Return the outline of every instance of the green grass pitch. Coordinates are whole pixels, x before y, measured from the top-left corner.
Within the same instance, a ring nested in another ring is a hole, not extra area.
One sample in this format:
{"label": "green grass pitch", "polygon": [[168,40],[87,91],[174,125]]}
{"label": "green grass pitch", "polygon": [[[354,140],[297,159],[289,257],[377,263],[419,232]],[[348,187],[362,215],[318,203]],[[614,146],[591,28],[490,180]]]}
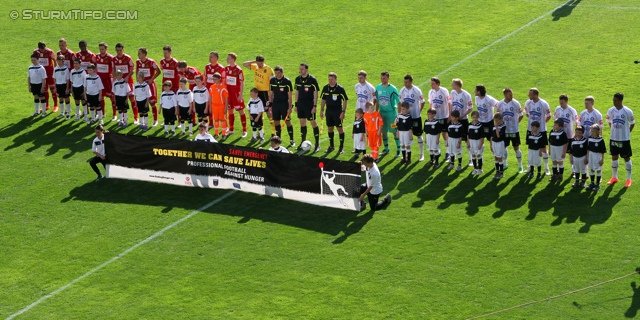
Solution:
{"label": "green grass pitch", "polygon": [[[41,39],[57,52],[57,39],[66,37],[74,51],[82,38],[95,53],[99,42],[106,41],[114,54],[117,41],[125,43],[125,51],[135,57],[137,47],[148,46],[150,58],[162,59],[162,45],[172,44],[175,56],[202,70],[211,51],[239,53],[239,63],[262,53],[270,66],[283,65],[286,75],[295,79],[298,63],[305,61],[323,86],[330,71],[336,72],[352,98],[347,119],[352,119],[356,74],[361,68],[369,72],[369,81],[376,85],[380,71],[390,70],[392,83],[400,87],[403,74],[411,73],[426,94],[430,76],[439,75],[448,89],[452,78],[463,78],[467,91],[480,82],[499,100],[502,87],[513,87],[516,97],[523,105],[529,88],[535,86],[554,109],[560,93],[568,93],[571,105],[582,111],[585,95],[595,95],[597,107],[604,115],[617,91],[625,92],[625,104],[640,114],[639,67],[631,62],[640,58],[640,0],[582,0],[554,11],[564,0],[384,1],[223,1],[207,2],[77,1],[72,9],[95,10],[138,10],[138,21],[10,20],[10,10],[71,8],[66,3],[7,0],[3,2],[0,83],[0,315],[5,319],[228,192],[110,179],[96,183],[88,164],[93,128],[79,122],[28,118],[34,107],[24,79],[32,51]],[[503,180],[471,179],[469,167],[461,172],[426,169],[423,162],[403,168],[389,156],[380,163],[385,191],[394,196],[389,210],[358,214],[236,192],[22,313],[16,319],[461,319],[580,288],[628,273],[638,267],[640,185],[604,187],[596,194],[571,189],[567,182],[560,185],[527,182],[516,171],[513,153]],[[569,296],[509,311],[487,319],[606,319],[639,318],[640,294],[629,286],[639,275]],[[611,176],[610,157],[605,157],[604,181]],[[240,145],[249,143],[237,133],[230,141]],[[640,146],[640,135],[632,132],[632,146]],[[347,124],[347,150],[351,150],[350,128]],[[107,128],[119,132],[114,123],[107,122]],[[488,45],[523,27],[502,41]],[[160,134],[160,126],[146,134]],[[349,161],[350,153],[336,158]],[[485,47],[483,51],[452,67]]]}

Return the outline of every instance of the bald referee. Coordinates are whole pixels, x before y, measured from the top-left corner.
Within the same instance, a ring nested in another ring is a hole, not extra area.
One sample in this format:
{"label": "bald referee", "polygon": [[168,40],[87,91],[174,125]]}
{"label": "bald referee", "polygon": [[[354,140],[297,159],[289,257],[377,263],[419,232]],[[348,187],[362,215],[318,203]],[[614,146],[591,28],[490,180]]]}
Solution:
{"label": "bald referee", "polygon": [[263,55],[258,55],[255,60],[242,62],[244,67],[253,71],[254,77],[254,85],[258,92],[258,96],[263,104],[265,113],[270,116],[269,117],[271,129],[271,136],[274,136],[275,130],[275,126],[270,112],[269,111],[270,106],[266,105],[269,100],[270,82],[270,78],[274,76],[274,72],[271,67],[264,63],[265,59]]}

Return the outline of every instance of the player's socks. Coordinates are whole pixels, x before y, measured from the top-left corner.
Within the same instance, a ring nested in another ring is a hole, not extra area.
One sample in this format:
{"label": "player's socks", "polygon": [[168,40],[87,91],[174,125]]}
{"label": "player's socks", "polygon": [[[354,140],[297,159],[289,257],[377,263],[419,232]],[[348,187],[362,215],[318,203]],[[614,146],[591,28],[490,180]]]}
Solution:
{"label": "player's socks", "polygon": [[172,124],[172,133],[175,133],[175,124]]}
{"label": "player's socks", "polygon": [[474,169],[478,169],[478,162],[476,158],[473,158],[472,160],[474,168]]}
{"label": "player's socks", "polygon": [[617,179],[618,177],[618,169],[619,161],[617,160],[613,160],[612,163],[612,177]]}
{"label": "player's socks", "polygon": [[58,92],[53,92],[52,96],[54,103],[54,113],[56,108],[57,110],[58,106],[58,99],[59,101],[58,97],[59,97],[57,93]]}
{"label": "player's socks", "polygon": [[242,126],[243,130],[243,132],[246,132],[247,130],[247,126],[246,115],[243,110],[240,116]]}
{"label": "player's socks", "polygon": [[275,125],[275,132],[278,137],[281,137],[281,125]]}
{"label": "player's socks", "polygon": [[461,166],[462,164],[462,157],[460,157],[462,156],[458,157],[458,165]]}
{"label": "player's socks", "polygon": [[452,155],[449,157],[450,161],[451,164],[455,163],[455,155]]}
{"label": "player's socks", "polygon": [[406,161],[406,150],[402,150],[402,157],[403,161]]}
{"label": "player's socks", "polygon": [[89,114],[90,112],[90,118],[92,121],[95,117],[95,109],[90,109]]}
{"label": "player's socks", "polygon": [[424,143],[422,138],[421,135],[418,139],[418,145],[420,153],[420,158],[423,158],[424,156]]}
{"label": "player's socks", "polygon": [[[45,89],[45,94],[44,92],[45,97],[44,102],[45,100],[45,111],[49,106],[49,90]],[[43,81],[42,85],[46,85],[45,81],[44,83]]]}
{"label": "player's socks", "polygon": [[319,145],[319,128],[316,126],[317,127],[313,128],[313,132],[315,140],[315,144],[317,148]]}
{"label": "player's socks", "polygon": [[592,171],[590,177],[591,184],[594,184],[595,182],[595,177],[596,177],[594,173]]}
{"label": "player's socks", "polygon": [[630,159],[627,163],[626,161],[627,180],[631,180],[632,174],[632,162]]}
{"label": "player's socks", "polygon": [[375,159],[378,159],[379,155],[379,148],[377,147],[372,147],[371,150],[372,157]]}
{"label": "player's socks", "polygon": [[483,166],[483,158],[481,157],[477,159],[478,163],[478,169],[482,170]]}
{"label": "player's socks", "polygon": [[275,124],[273,120],[270,120],[270,125],[272,134],[272,136],[275,131]]}
{"label": "player's socks", "polygon": [[397,149],[396,150],[398,154],[401,150],[401,146],[400,141],[398,136],[397,138],[394,134],[394,138],[396,145]]}
{"label": "player's socks", "polygon": [[75,112],[78,117],[80,114],[80,107],[79,103],[76,103],[75,107],[76,112]]}
{"label": "player's socks", "polygon": [[157,121],[158,117],[158,109],[156,105],[154,104],[152,105],[152,109],[153,117],[154,121]]}
{"label": "player's socks", "polygon": [[559,175],[563,175],[564,173],[564,167],[565,166],[561,165],[559,167]]}
{"label": "player's socks", "polygon": [[139,119],[139,112],[137,106],[133,106],[132,109],[134,117],[134,121],[138,121]]}
{"label": "player's socks", "polygon": [[498,173],[500,169],[499,167],[499,163],[500,162],[496,161],[494,162],[494,166],[496,173]]}
{"label": "player's socks", "polygon": [[505,147],[505,157],[503,159],[503,163],[508,166],[508,154],[509,156],[508,148]]}
{"label": "player's socks", "polygon": [[164,126],[165,132],[166,134],[168,131],[169,125],[165,124]]}
{"label": "player's socks", "polygon": [[111,102],[113,114],[113,117],[116,117],[117,113],[117,109],[115,103],[115,102],[112,97]]}
{"label": "player's socks", "polygon": [[345,135],[344,131],[343,133],[339,133],[339,138],[340,148],[338,149],[342,150],[344,146]]}
{"label": "player's socks", "polygon": [[500,173],[504,172],[504,162],[499,162],[498,165],[499,171]]}
{"label": "player's socks", "polygon": [[70,116],[71,108],[70,102],[65,102],[65,112],[68,116],[69,114]]}
{"label": "player's socks", "polygon": [[100,106],[102,113],[105,113],[105,100],[103,99],[104,100],[100,100]]}
{"label": "player's socks", "polygon": [[257,129],[255,128],[253,128],[253,132],[252,136],[254,140],[255,139],[257,138]]}
{"label": "player's socks", "polygon": [[601,173],[597,173],[596,182],[596,183],[598,186],[601,182],[601,177],[602,179]]}
{"label": "player's socks", "polygon": [[530,166],[529,170],[529,174],[533,175],[534,171],[534,166]]}
{"label": "player's socks", "polygon": [[301,135],[301,141],[306,141],[307,131],[307,126],[305,125],[306,126],[302,126],[300,127]]}
{"label": "player's socks", "polygon": [[181,122],[180,124],[181,132],[185,133],[183,132],[185,132],[185,127],[184,122]]}
{"label": "player's socks", "polygon": [[224,135],[226,135],[228,131],[228,129],[227,122],[223,120],[220,121],[221,125],[221,133]]}
{"label": "player's socks", "polygon": [[442,154],[437,153],[439,154],[436,154],[434,155],[435,159],[435,164],[438,164],[439,163],[439,159],[441,155]]}
{"label": "player's socks", "polygon": [[587,174],[585,173],[582,174],[582,180],[581,178],[582,183],[585,183],[587,179]]}
{"label": "player's socks", "polygon": [[103,120],[103,113],[99,110],[97,111],[98,115],[98,120],[101,121]]}
{"label": "player's socks", "polygon": [[519,148],[516,152],[516,156],[519,168],[522,168],[523,166],[522,161],[523,163],[522,157],[522,153],[520,149]]}
{"label": "player's socks", "polygon": [[543,153],[543,159],[545,167],[545,170],[548,171],[549,169],[549,163],[548,165],[549,160],[548,157],[549,159],[548,153]]}
{"label": "player's socks", "polygon": [[34,101],[34,113],[39,113],[39,109],[40,103],[39,99],[35,98]]}
{"label": "player's socks", "polygon": [[[230,131],[234,131],[235,115],[233,111],[233,109],[232,108],[228,114],[229,128]],[[278,136],[280,136],[279,134]]]}
{"label": "player's socks", "polygon": [[213,124],[214,124],[213,115],[211,112],[208,116],[208,123]]}
{"label": "player's socks", "polygon": [[407,156],[407,161],[411,161],[411,150],[409,150],[406,152]]}
{"label": "player's socks", "polygon": [[538,165],[537,170],[538,175],[542,174],[541,173],[541,168],[543,167],[539,166]]}
{"label": "player's socks", "polygon": [[191,135],[193,127],[193,123],[191,123],[193,122],[189,123],[189,132]]}
{"label": "player's socks", "polygon": [[287,131],[290,138],[290,140],[294,140],[294,130],[292,125],[288,125],[287,127]]}
{"label": "player's socks", "polygon": [[328,132],[328,134],[330,142],[330,147],[334,147],[334,132]]}
{"label": "player's socks", "polygon": [[388,134],[384,133],[382,134],[384,150],[387,151],[389,150],[389,141]]}
{"label": "player's socks", "polygon": [[40,106],[43,114],[47,113],[46,112],[46,104],[45,100],[40,100]]}

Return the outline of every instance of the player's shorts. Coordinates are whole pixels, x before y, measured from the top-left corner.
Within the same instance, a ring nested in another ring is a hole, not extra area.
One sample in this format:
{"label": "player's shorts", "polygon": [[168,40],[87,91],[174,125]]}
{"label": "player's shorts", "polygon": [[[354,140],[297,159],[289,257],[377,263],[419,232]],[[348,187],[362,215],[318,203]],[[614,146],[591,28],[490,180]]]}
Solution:
{"label": "player's shorts", "polygon": [[381,116],[383,120],[382,133],[394,133],[398,130],[393,126],[392,125],[394,124],[397,117],[397,113],[396,111],[390,112],[384,112],[380,111]]}
{"label": "player's shorts", "polygon": [[175,107],[170,107],[172,108],[162,108],[162,113],[164,120],[164,125],[174,125],[176,120]]}
{"label": "player's shorts", "polygon": [[88,94],[86,95],[87,99],[87,103],[88,107],[93,109],[101,107],[99,97],[99,95],[90,95]]}
{"label": "player's shorts", "polygon": [[492,144],[493,152],[493,156],[499,158],[505,158],[506,154],[506,147],[504,141],[499,141],[501,142],[493,142]]}
{"label": "player's shorts", "polygon": [[194,103],[196,114],[198,118],[203,118],[207,116],[208,114],[204,111],[206,111],[206,103],[198,104],[200,103]]}
{"label": "player's shorts", "polygon": [[373,149],[378,148],[382,145],[382,140],[381,135],[376,131],[372,131],[374,132],[367,132],[367,134],[368,146]]}
{"label": "player's shorts", "polygon": [[588,167],[589,170],[597,171],[601,171],[602,167],[599,163],[604,154],[593,152],[589,152],[588,155],[589,158]]}
{"label": "player's shorts", "polygon": [[422,136],[423,132],[424,132],[423,129],[422,121],[421,117],[417,117],[419,118],[412,119],[412,125],[411,129],[414,136]]}
{"label": "player's shorts", "polygon": [[437,129],[440,130],[442,132],[448,132],[449,123],[448,119],[436,119],[438,123],[439,128]]}
{"label": "player's shorts", "polygon": [[474,140],[476,139],[469,139],[469,148],[471,152],[471,154],[476,156],[476,157],[480,158],[483,156],[484,152],[484,144],[482,139]]}
{"label": "player's shorts", "polygon": [[541,166],[541,161],[540,150],[533,150],[529,149],[528,152],[528,165],[531,166],[536,167]]}
{"label": "player's shorts", "polygon": [[44,96],[43,92],[42,94],[41,92],[43,83],[35,84],[31,83],[31,93],[35,96]]}
{"label": "player's shorts", "polygon": [[262,101],[264,110],[266,113],[271,106],[267,106],[267,102],[269,101],[269,91],[258,91],[258,98]]}
{"label": "player's shorts", "polygon": [[326,123],[328,127],[335,127],[333,126],[340,128],[343,126],[341,118],[340,120],[341,109],[339,109],[336,111],[327,110],[325,117],[326,117]]}
{"label": "player's shorts", "polygon": [[136,101],[136,105],[140,114],[145,114],[149,112],[149,108],[147,104],[147,99],[143,99],[145,100],[138,100]]}
{"label": "player's shorts", "polygon": [[437,135],[426,134],[426,138],[427,150],[432,151],[439,151],[440,147],[439,143],[439,139]]}
{"label": "player's shorts", "polygon": [[515,147],[519,147],[521,145],[521,141],[520,137],[519,132],[515,133],[506,133],[504,139],[506,148],[507,147],[511,145]]}
{"label": "player's shorts", "polygon": [[573,160],[573,171],[577,173],[586,173],[587,171],[587,169],[585,163],[586,157],[584,156],[582,157],[574,157]]}
{"label": "player's shorts", "polygon": [[556,162],[564,162],[565,158],[562,155],[564,148],[564,146],[550,146],[550,155],[551,161]]}
{"label": "player's shorts", "polygon": [[192,118],[190,114],[189,113],[189,107],[185,107],[179,106],[179,117],[180,115],[179,121],[182,122],[192,123]]}
{"label": "player's shorts", "polygon": [[[264,112],[262,116],[256,121],[251,120],[251,127],[259,129],[263,127],[263,120]],[[251,119],[255,119],[258,115],[259,114],[250,114]]]}
{"label": "player's shorts", "polygon": [[104,97],[113,97],[113,93],[112,91],[113,87],[112,82],[112,78],[109,76],[102,76],[98,75],[103,85],[102,96],[104,100]]}
{"label": "player's shorts", "polygon": [[610,154],[614,156],[618,155],[623,158],[630,158],[632,155],[632,150],[631,146],[630,141],[620,141],[610,140]]}
{"label": "player's shorts", "polygon": [[154,81],[149,86],[150,92],[151,90],[151,95],[148,99],[150,104],[155,104],[157,101],[157,87]]}
{"label": "player's shorts", "polygon": [[494,124],[493,120],[489,122],[481,122],[482,127],[483,131],[483,136],[487,138],[487,140],[490,140],[494,126]]}
{"label": "player's shorts", "polygon": [[59,98],[61,98],[65,99],[69,97],[69,93],[68,95],[66,91],[67,87],[67,85],[65,84],[56,84],[56,91],[58,95]]}
{"label": "player's shorts", "polygon": [[126,96],[115,96],[115,101],[117,110],[122,112],[126,112],[126,109],[127,111],[129,107],[128,104],[128,97]]}
{"label": "player's shorts", "polygon": [[225,107],[222,105],[211,105],[211,111],[214,121],[225,121]]}
{"label": "player's shorts", "polygon": [[[468,131],[469,123],[468,119],[464,118],[466,119],[459,119],[460,124],[461,124],[464,131],[463,132],[467,133]],[[463,140],[466,140],[466,137],[463,137]]]}
{"label": "player's shorts", "polygon": [[454,138],[448,137],[448,141],[447,152],[450,156],[452,155],[461,156],[462,152],[461,145],[459,148],[458,145],[458,139],[460,138]]}
{"label": "player's shorts", "polygon": [[[542,137],[538,140],[539,142],[540,147],[546,147],[548,144],[548,135],[545,133],[547,132],[540,132],[542,133]],[[529,136],[533,135],[531,131],[527,131],[527,140]]]}
{"label": "player's shorts", "polygon": [[397,131],[401,147],[402,146],[410,146],[413,144],[413,140],[411,138],[412,132],[410,131]]}
{"label": "player's shorts", "polygon": [[272,105],[271,108],[272,115],[272,119],[277,121],[286,120],[288,112],[288,105]]}
{"label": "player's shorts", "polygon": [[228,92],[228,101],[229,105],[228,108],[230,109],[234,109],[238,111],[244,110],[245,107],[244,98],[238,99],[238,95],[241,93],[229,91]]}
{"label": "player's shorts", "polygon": [[355,133],[354,135],[353,133],[354,149],[357,150],[366,150],[366,141],[367,140],[363,139],[364,133]]}
{"label": "player's shorts", "polygon": [[312,113],[313,106],[311,105],[305,105],[297,104],[298,118],[301,119],[306,119],[312,121],[316,120],[316,113]]}
{"label": "player's shorts", "polygon": [[72,87],[72,93],[74,100],[79,101],[84,100],[83,94],[84,92],[84,86],[79,86],[81,87]]}

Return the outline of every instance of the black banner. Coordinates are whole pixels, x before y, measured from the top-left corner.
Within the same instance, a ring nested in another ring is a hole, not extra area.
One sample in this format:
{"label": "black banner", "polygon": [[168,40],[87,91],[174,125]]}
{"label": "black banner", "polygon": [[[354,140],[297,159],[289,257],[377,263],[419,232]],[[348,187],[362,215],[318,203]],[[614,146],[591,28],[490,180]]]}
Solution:
{"label": "black banner", "polygon": [[[215,143],[190,141],[105,133],[105,151],[110,167],[111,175],[120,178],[154,181],[181,184],[176,176],[163,176],[162,173],[176,173],[185,175],[185,185],[208,187],[225,187],[218,180],[230,181],[234,188],[244,190],[243,184],[259,185],[263,191],[258,191],[254,188],[245,188],[250,192],[268,192],[271,190],[283,197],[306,202],[315,203],[312,199],[300,199],[284,196],[280,189],[329,196],[337,200],[337,207],[345,207],[353,209],[359,205],[352,206],[351,202],[358,198],[358,188],[360,184],[360,165],[356,163],[292,154],[286,154],[265,150]],[[117,168],[141,169],[158,173],[145,175],[132,175],[131,171],[121,172],[120,176],[113,170]],[[198,183],[195,179],[203,180],[203,176],[207,183]],[[317,204],[325,205],[326,199]],[[195,180],[190,185],[191,177]]]}

